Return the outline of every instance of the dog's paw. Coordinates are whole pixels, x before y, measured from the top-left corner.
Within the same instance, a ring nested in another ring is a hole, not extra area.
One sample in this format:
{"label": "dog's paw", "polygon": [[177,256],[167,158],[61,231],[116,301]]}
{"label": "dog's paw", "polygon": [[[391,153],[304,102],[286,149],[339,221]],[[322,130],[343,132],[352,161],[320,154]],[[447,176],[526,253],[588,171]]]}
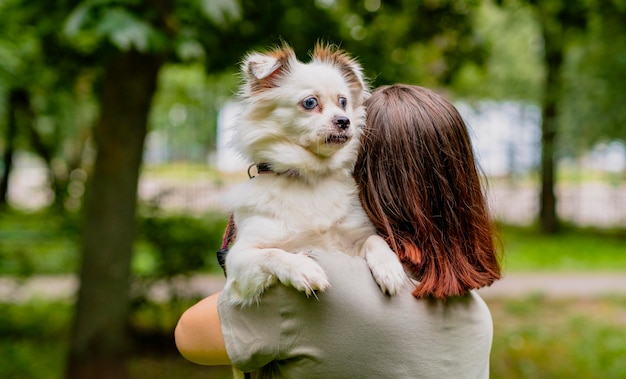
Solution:
{"label": "dog's paw", "polygon": [[394,296],[407,282],[407,276],[398,258],[381,237],[377,236],[370,236],[365,244],[365,258],[375,280],[383,292]]}
{"label": "dog's paw", "polygon": [[258,302],[266,288],[268,288],[276,282],[276,278],[270,274],[257,270],[253,272],[249,270],[245,274],[239,275],[229,275],[223,290],[224,293],[232,303],[240,305],[250,305]]}
{"label": "dog's paw", "polygon": [[316,291],[325,291],[330,285],[326,274],[319,264],[309,257],[309,252],[302,252],[298,254],[289,254],[283,257],[280,263],[274,267],[274,273],[280,282],[286,285],[290,285],[300,291],[304,292],[308,295],[312,294]]}
{"label": "dog's paw", "polygon": [[384,263],[380,263],[369,267],[375,280],[383,292],[394,296],[406,283],[407,277],[402,266],[396,257],[395,261],[391,261]]}
{"label": "dog's paw", "polygon": [[257,303],[265,290],[267,288],[279,281],[285,285],[291,286],[311,296],[316,291],[323,291],[329,287],[329,282],[325,272],[313,259],[308,256],[308,251],[297,254],[289,253],[282,250],[274,249],[264,251],[254,257],[249,257],[245,264],[239,261],[232,261],[229,267],[227,280],[223,292],[234,304],[247,305]]}

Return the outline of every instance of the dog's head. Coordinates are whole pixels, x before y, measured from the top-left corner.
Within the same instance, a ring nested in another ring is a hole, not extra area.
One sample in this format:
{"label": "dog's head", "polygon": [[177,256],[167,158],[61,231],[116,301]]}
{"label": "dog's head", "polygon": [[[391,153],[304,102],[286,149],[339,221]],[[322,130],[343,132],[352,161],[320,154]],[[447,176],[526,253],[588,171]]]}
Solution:
{"label": "dog's head", "polygon": [[338,170],[351,171],[357,156],[359,141],[365,119],[364,101],[368,93],[361,66],[344,52],[330,45],[319,44],[315,47],[310,63],[301,63],[287,44],[267,53],[253,52],[247,55],[242,65],[243,84],[240,90],[244,108],[239,120],[235,126],[235,144],[243,155],[254,163],[268,163],[276,172],[295,171],[304,176],[322,175]]}

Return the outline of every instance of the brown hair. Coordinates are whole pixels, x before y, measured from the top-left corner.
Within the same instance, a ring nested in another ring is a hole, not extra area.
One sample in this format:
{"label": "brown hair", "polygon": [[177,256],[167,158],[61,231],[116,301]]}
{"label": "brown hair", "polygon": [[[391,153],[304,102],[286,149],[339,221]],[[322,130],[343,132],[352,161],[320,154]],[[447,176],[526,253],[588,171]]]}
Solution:
{"label": "brown hair", "polygon": [[373,223],[399,257],[405,268],[420,283],[413,292],[414,297],[430,296],[441,299],[465,294],[470,290],[490,285],[501,276],[500,265],[493,226],[488,213],[466,125],[455,107],[443,97],[428,89],[416,86],[398,84],[379,88],[366,100],[367,120],[361,149],[354,173],[360,192],[361,202]]}

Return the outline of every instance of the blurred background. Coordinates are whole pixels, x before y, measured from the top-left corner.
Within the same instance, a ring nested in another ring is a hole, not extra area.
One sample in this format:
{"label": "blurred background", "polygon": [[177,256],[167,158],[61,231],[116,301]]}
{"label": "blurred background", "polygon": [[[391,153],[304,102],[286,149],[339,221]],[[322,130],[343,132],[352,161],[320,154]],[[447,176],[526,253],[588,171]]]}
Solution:
{"label": "blurred background", "polygon": [[227,219],[219,198],[232,185],[248,179],[245,163],[227,147],[229,124],[238,110],[233,98],[239,81],[238,66],[247,51],[269,49],[286,40],[304,62],[317,40],[338,44],[361,62],[373,87],[402,81],[432,88],[454,101],[471,129],[474,148],[483,171],[490,208],[499,227],[504,249],[505,279],[483,293],[493,313],[495,335],[491,363],[492,378],[626,378],[626,41],[626,0],[390,0],[280,0],[263,2],[247,0],[0,0],[0,378],[229,378],[229,367],[206,368],[187,363],[175,350],[171,333],[180,314],[198,299],[222,288],[223,278],[215,257]]}

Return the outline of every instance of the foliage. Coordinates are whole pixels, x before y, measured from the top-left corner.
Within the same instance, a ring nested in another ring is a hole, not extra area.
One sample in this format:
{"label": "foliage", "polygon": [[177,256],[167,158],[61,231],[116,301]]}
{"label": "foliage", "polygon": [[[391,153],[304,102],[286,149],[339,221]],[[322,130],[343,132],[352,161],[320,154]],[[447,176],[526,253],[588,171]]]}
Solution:
{"label": "foliage", "polygon": [[[155,279],[208,271],[222,274],[215,258],[215,252],[219,248],[228,217],[220,213],[212,213],[196,217],[177,215],[166,216],[153,214],[140,217],[140,230],[135,247],[133,267],[135,276]],[[69,274],[77,271],[79,258],[78,249],[78,241],[80,234],[79,223],[75,215],[51,212],[27,213],[13,211],[0,213],[0,274],[26,277],[39,274]]]}
{"label": "foliage", "polygon": [[78,267],[78,256],[76,244],[79,234],[78,222],[74,216],[68,215],[63,216],[54,212],[44,212],[36,214],[23,213],[15,211],[0,212],[0,273],[7,275],[29,276],[35,274],[52,274],[74,272]]}
{"label": "foliage", "polygon": [[598,141],[614,139],[626,141],[626,133],[623,126],[626,122],[626,111],[622,105],[626,102],[626,95],[622,88],[626,82],[626,25],[623,21],[626,17],[626,6],[621,1],[598,1],[594,3],[597,9],[591,16],[588,33],[581,40],[581,44],[571,49],[565,75],[566,92],[563,108],[564,115],[562,124],[565,134],[563,146],[566,153],[574,154],[591,146]]}
{"label": "foliage", "polygon": [[540,161],[541,189],[539,199],[539,221],[542,232],[549,234],[556,234],[559,229],[559,224],[556,210],[555,179],[557,149],[558,123],[562,115],[561,106],[563,95],[563,65],[566,55],[566,49],[578,37],[586,32],[588,18],[590,13],[587,5],[583,0],[577,1],[548,0],[543,1],[530,0],[521,2],[527,4],[539,26],[542,45],[541,60],[545,73],[541,86],[541,138]]}
{"label": "foliage", "polygon": [[539,101],[545,95],[538,87],[539,82],[545,74],[545,69],[539,59],[545,51],[540,28],[542,23],[553,29],[561,28],[558,42],[565,52],[561,77],[563,85],[559,105],[560,113],[559,130],[561,134],[558,155],[580,155],[598,141],[617,139],[626,140],[623,127],[626,114],[621,106],[625,100],[622,88],[626,78],[626,39],[623,19],[626,15],[626,8],[621,0],[601,1],[563,1],[559,0],[539,1],[497,0],[505,7],[494,7],[491,2],[484,2],[480,9],[477,27],[487,38],[491,46],[489,60],[486,66],[488,75],[473,76],[473,80],[459,82],[463,95],[481,96],[485,86],[496,90],[493,94],[498,98],[515,98],[520,93],[524,94],[523,98]]}
{"label": "foliage", "polygon": [[157,278],[171,278],[177,275],[188,275],[201,270],[212,269],[218,271],[217,263],[214,253],[220,248],[221,240],[227,221],[227,217],[221,214],[200,218],[182,215],[178,216],[149,216],[141,219],[140,234],[153,248],[154,263],[150,275]]}
{"label": "foliage", "polygon": [[[50,185],[55,194],[55,205],[62,210],[71,173],[82,166],[88,135],[88,129],[95,120],[97,113],[93,91],[96,70],[84,56],[67,50],[67,46],[60,32],[60,25],[67,14],[66,1],[61,6],[47,2],[26,2],[18,0],[0,2],[0,33],[3,37],[0,41],[0,116],[9,113],[11,105],[6,103],[6,94],[17,90],[24,94],[28,117],[21,120],[15,138],[16,149],[33,151],[42,157],[50,169]],[[10,136],[4,135],[0,141],[8,145]],[[4,129],[2,124],[6,117],[1,117],[0,130]]]}
{"label": "foliage", "polygon": [[318,1],[322,6],[326,8],[339,26],[342,40],[342,46],[352,53],[359,57],[374,85],[389,84],[396,82],[406,82],[434,87],[447,87],[453,82],[460,69],[466,65],[482,65],[486,58],[487,51],[483,40],[476,30],[473,18],[480,1],[443,0],[427,1],[398,0],[394,1],[366,1],[344,0],[342,1]]}
{"label": "foliage", "polygon": [[476,32],[484,42],[488,53],[484,66],[479,66],[475,64],[467,64],[462,67],[453,84],[455,95],[466,100],[502,99],[517,100],[538,104],[541,97],[540,87],[544,72],[540,58],[542,47],[539,25],[528,8],[518,3],[510,4],[506,7],[500,7],[489,1],[483,1],[477,10],[474,19]]}
{"label": "foliage", "polygon": [[168,64],[160,72],[158,89],[154,99],[150,116],[151,132],[147,141],[156,142],[153,149],[161,151],[162,156],[156,157],[150,163],[168,161],[186,161],[206,163],[208,157],[216,150],[217,126],[219,112],[226,102],[230,101],[238,78],[232,71],[224,74],[208,74],[200,63],[194,64]]}

